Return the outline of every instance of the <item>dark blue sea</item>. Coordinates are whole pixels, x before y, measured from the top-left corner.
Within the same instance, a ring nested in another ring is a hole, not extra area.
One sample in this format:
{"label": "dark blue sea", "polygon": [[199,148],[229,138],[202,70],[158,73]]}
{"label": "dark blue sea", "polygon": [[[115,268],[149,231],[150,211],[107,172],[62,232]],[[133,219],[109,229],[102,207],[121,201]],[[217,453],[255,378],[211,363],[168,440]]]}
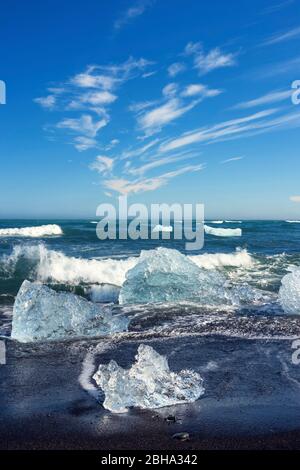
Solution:
{"label": "dark blue sea", "polygon": [[[79,422],[89,437],[101,440],[101,436],[112,436],[131,424],[139,433],[149,426],[153,428],[153,414],[141,414],[129,411],[126,418],[112,418],[95,398],[95,383],[92,376],[99,364],[107,364],[112,358],[125,369],[131,367],[140,344],[147,344],[166,357],[172,372],[188,369],[202,375],[205,394],[193,404],[171,406],[158,412],[157,419],[167,434],[171,432],[164,424],[169,413],[181,418],[176,431],[189,431],[192,435],[211,436],[260,434],[300,429],[300,361],[297,353],[300,343],[300,226],[297,221],[208,221],[203,249],[196,251],[186,251],[185,240],[175,240],[172,232],[169,240],[114,240],[100,241],[96,234],[97,220],[82,220],[0,220],[0,339],[6,343],[8,365],[0,368],[0,384],[2,435],[6,435],[9,424],[13,436],[15,425],[38,419],[53,431],[54,443],[57,430],[73,432]],[[107,316],[105,326],[84,313],[82,298]],[[65,321],[65,305],[55,296],[67,292],[68,313],[73,312],[75,320],[71,325]],[[53,426],[46,416],[56,416]],[[70,409],[75,410],[70,423]]]}

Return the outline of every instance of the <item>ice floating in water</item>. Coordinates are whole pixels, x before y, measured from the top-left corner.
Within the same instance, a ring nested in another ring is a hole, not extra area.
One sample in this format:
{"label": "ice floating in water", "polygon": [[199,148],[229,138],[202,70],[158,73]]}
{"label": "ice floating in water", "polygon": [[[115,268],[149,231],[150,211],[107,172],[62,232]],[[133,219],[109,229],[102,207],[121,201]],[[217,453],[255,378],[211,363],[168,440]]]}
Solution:
{"label": "ice floating in water", "polygon": [[203,380],[199,374],[190,370],[183,370],[179,373],[171,372],[168,363],[167,358],[157,353],[152,347],[145,345],[140,345],[136,357],[136,361],[130,369],[123,369],[113,360],[107,365],[100,365],[93,377],[97,384],[105,393],[104,407],[112,412],[121,413],[126,412],[129,407],[150,408],[150,409],[195,401],[204,393]]}
{"label": "ice floating in water", "polygon": [[287,223],[300,223],[300,220],[286,220]]}
{"label": "ice floating in water", "polygon": [[58,293],[51,289],[40,284],[36,284],[25,280],[22,285],[16,298],[13,310],[12,337],[13,338],[22,342],[28,342],[42,340],[52,340],[75,336],[105,335],[126,330],[129,322],[126,317],[117,315],[113,316],[110,311],[92,303],[74,294],[62,292]]}
{"label": "ice floating in water", "polygon": [[281,286],[279,292],[279,300],[282,307],[287,314],[293,314],[300,315],[300,267],[290,267],[290,273],[284,276],[281,282]]}
{"label": "ice floating in water", "polygon": [[137,265],[127,272],[126,279],[120,292],[119,301],[122,304],[185,301],[200,301],[204,304],[215,304],[231,302],[230,291],[224,288],[225,280],[221,273],[202,269],[198,266],[189,258],[176,250],[163,248],[159,248],[155,250],[142,251]]}
{"label": "ice floating in water", "polygon": [[210,221],[210,223],[217,224],[223,224],[223,220],[214,220]]}
{"label": "ice floating in water", "polygon": [[153,228],[153,232],[171,232],[173,231],[173,227],[171,226],[166,226],[158,224],[159,225],[157,225]]}
{"label": "ice floating in water", "polygon": [[63,231],[62,231],[61,227],[55,224],[51,224],[49,225],[45,225],[34,227],[12,228],[8,228],[0,229],[0,237],[29,237],[40,238],[46,236],[63,235]]}
{"label": "ice floating in water", "polygon": [[237,223],[241,224],[242,222],[243,221],[235,220],[225,220],[226,223]]}
{"label": "ice floating in water", "polygon": [[242,236],[242,230],[239,228],[232,229],[220,228],[216,228],[205,225],[204,224],[204,229],[206,234],[222,237],[227,237]]}

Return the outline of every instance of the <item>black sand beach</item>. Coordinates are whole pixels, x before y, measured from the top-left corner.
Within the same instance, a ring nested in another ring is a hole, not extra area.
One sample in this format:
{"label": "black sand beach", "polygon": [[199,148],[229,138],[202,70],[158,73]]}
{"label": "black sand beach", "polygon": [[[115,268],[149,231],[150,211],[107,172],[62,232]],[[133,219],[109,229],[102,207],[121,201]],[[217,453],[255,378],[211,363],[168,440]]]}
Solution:
{"label": "black sand beach", "polygon": [[[138,343],[130,333],[127,338],[110,340],[105,339],[29,344],[22,345],[12,341],[7,341],[7,364],[1,367],[0,397],[1,403],[0,426],[0,449],[87,449],[110,450],[141,449],[145,450],[248,449],[300,449],[300,397],[297,379],[300,372],[298,367],[288,365],[290,354],[290,340],[274,340],[230,338],[218,336],[161,339],[153,338],[143,340],[168,356],[171,369],[176,370],[188,366],[191,354],[204,380],[206,393],[203,398],[192,404],[180,405],[154,410],[132,410],[124,414],[113,414],[106,410],[82,388],[78,381],[87,352],[94,354],[96,364],[108,362],[112,358],[125,367],[131,365]],[[174,439],[173,434],[187,431],[191,438],[186,441]],[[175,417],[175,423],[167,417],[171,415]]]}

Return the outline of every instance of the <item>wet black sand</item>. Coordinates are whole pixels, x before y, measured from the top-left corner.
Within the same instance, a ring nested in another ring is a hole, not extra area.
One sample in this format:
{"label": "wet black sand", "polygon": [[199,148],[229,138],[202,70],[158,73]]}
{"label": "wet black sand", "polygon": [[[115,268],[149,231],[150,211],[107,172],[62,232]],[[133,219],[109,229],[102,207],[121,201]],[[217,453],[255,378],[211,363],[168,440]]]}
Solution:
{"label": "wet black sand", "polygon": [[[168,356],[171,369],[177,370],[188,367],[198,370],[204,378],[206,391],[204,398],[192,404],[176,406],[157,410],[132,410],[122,415],[115,415],[106,410],[82,388],[78,381],[84,359],[88,351],[94,353],[97,364],[115,358],[123,367],[131,364],[138,345],[143,341],[130,336],[112,341],[103,339],[62,343],[22,345],[7,340],[7,364],[0,367],[0,449],[94,449],[105,450],[142,449],[146,450],[239,449],[300,449],[300,367],[291,365],[291,340],[255,340],[212,336],[208,337],[192,336],[188,338],[152,338],[146,342]],[[172,437],[177,432],[189,432],[190,440],[183,442]],[[170,423],[166,418],[170,415],[175,416],[176,421]]]}

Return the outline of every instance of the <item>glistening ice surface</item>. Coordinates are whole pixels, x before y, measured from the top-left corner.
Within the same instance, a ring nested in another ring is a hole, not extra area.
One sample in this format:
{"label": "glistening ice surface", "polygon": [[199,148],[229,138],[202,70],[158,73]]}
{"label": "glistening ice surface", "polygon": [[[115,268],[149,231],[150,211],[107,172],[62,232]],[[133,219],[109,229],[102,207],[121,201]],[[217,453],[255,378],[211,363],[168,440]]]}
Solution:
{"label": "glistening ice surface", "polygon": [[97,384],[105,393],[104,407],[112,412],[123,413],[130,407],[149,408],[158,408],[181,403],[192,402],[198,399],[204,393],[203,380],[199,374],[190,370],[183,370],[178,373],[171,372],[166,357],[159,354],[151,347],[146,345],[139,345],[136,357],[136,361],[129,370],[121,368],[114,360],[110,361],[108,365],[100,365],[93,377]]}
{"label": "glistening ice surface", "polygon": [[285,276],[283,278],[281,282],[282,284],[280,288],[279,295],[279,299],[283,309],[288,314],[293,314],[300,315],[300,268],[294,267],[290,267],[291,272]]}
{"label": "glistening ice surface", "polygon": [[58,293],[51,289],[40,284],[36,284],[25,280],[22,285],[16,298],[13,310],[12,337],[22,342],[27,342],[39,340],[52,340],[75,336],[105,335],[126,330],[129,321],[123,316],[113,316],[110,311],[101,306],[92,303],[80,297],[73,294],[64,292]]}

